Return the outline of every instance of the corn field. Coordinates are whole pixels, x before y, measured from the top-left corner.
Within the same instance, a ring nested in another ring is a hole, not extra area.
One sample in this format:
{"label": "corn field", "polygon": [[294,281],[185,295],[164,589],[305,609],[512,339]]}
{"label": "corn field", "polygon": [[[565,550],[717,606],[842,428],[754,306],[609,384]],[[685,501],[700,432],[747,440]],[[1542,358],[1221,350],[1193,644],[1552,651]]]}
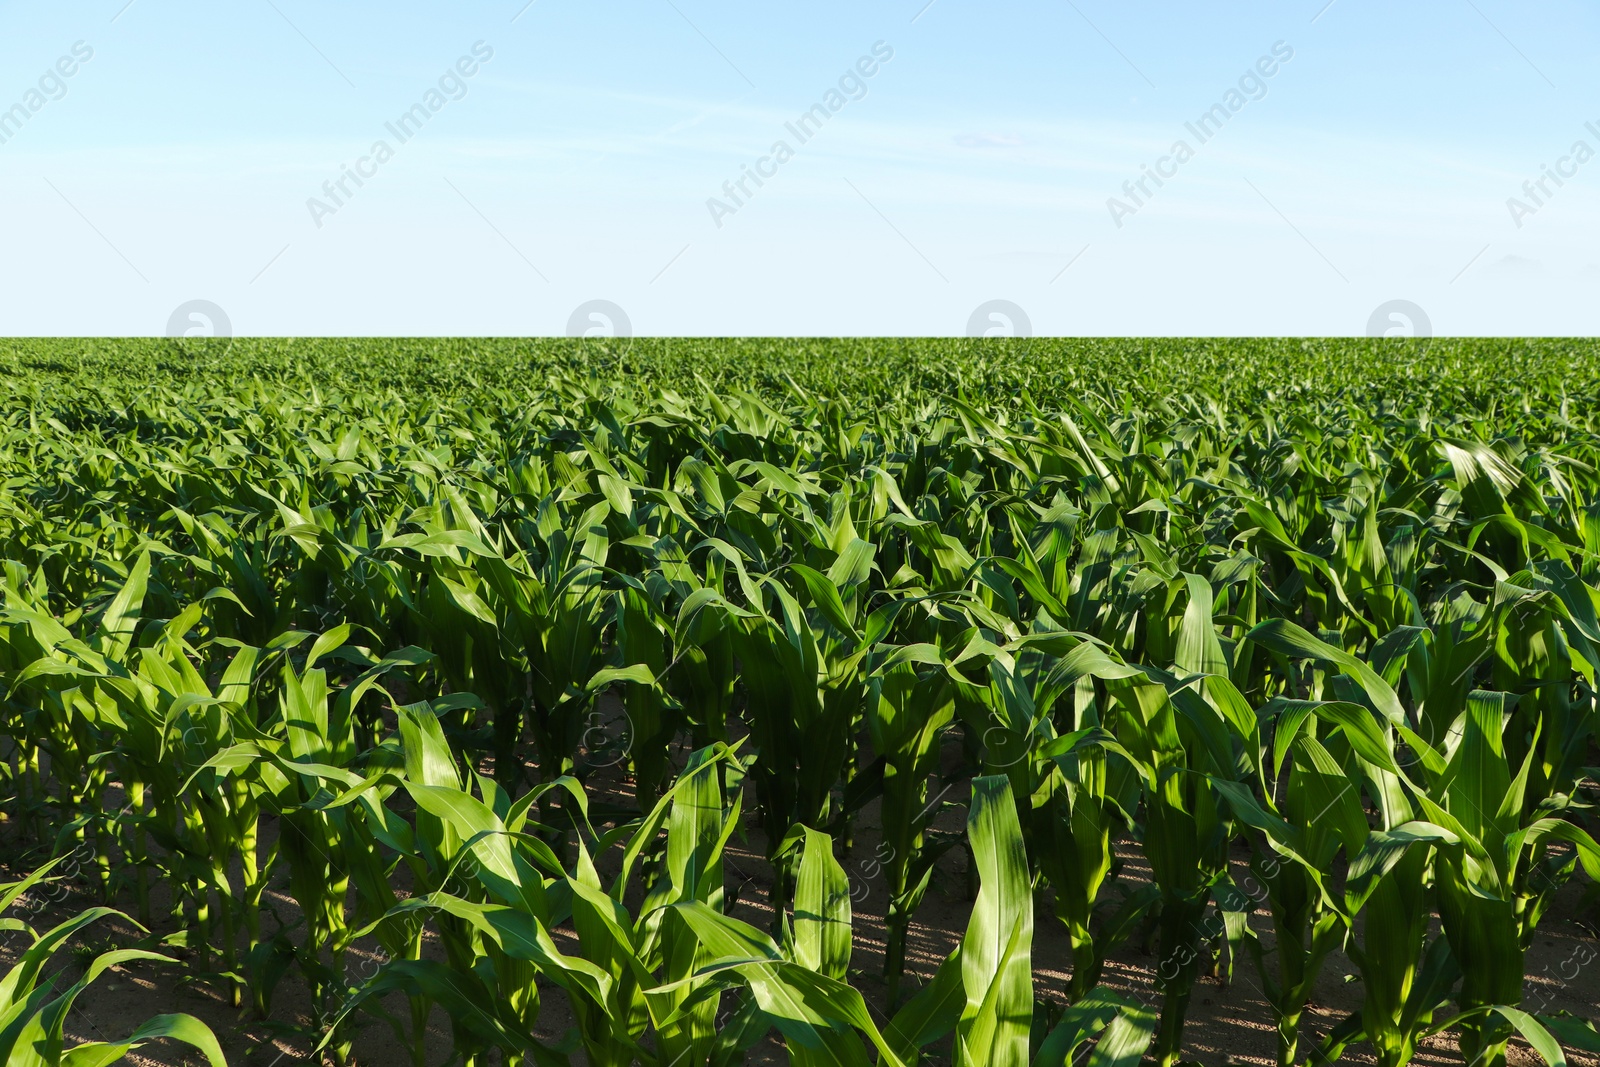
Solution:
{"label": "corn field", "polygon": [[[292,985],[310,1005],[296,1037],[309,1062],[362,1063],[359,1034],[387,1026],[414,1063],[683,1067],[745,1063],[1165,1067],[1192,1059],[1184,1023],[1203,981],[1258,982],[1282,1067],[1347,1060],[1401,1067],[1437,1034],[1471,1067],[1600,1054],[1594,1018],[1548,1011],[1525,989],[1526,955],[1558,897],[1600,919],[1595,816],[1600,636],[1600,352],[1589,342],[947,342],[237,342],[15,342],[0,352],[0,726],[4,928],[25,945],[0,986],[0,1043],[9,1064],[102,1064],[163,1038],[214,1064],[247,1062],[191,1015],[161,1015],[125,1038],[74,1043],[73,1000],[112,966],[134,965],[202,987],[259,1020]],[[910,958],[933,892],[955,893],[965,910],[942,964]],[[152,931],[73,970],[50,961],[88,925],[107,918]],[[1360,1004],[1331,1026],[1306,1026],[1308,1005],[1333,958],[1347,962]],[[884,888],[881,949],[864,968],[856,882],[866,862]],[[25,904],[51,885],[85,908],[39,933]],[[1139,944],[1151,954],[1145,988],[1111,983],[1107,961]],[[1064,975],[1034,958],[1046,934],[1069,946]],[[735,846],[757,853],[764,878],[733,873]],[[1573,979],[1600,1004],[1600,966]],[[450,1050],[429,1058],[427,1031],[444,1026]]]}

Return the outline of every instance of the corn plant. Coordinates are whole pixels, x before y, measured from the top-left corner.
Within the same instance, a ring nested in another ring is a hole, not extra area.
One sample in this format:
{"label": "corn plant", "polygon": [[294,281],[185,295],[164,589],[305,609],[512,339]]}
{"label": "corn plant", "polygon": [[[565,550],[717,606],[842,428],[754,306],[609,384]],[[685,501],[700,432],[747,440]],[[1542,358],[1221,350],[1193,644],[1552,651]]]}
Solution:
{"label": "corn plant", "polygon": [[[225,352],[120,343],[0,342],[0,813],[19,850],[70,850],[75,877],[190,950],[190,971],[270,1017],[279,980],[306,986],[322,1053],[349,1061],[361,1012],[391,1021],[421,1067],[430,1012],[448,1012],[458,1061],[736,1064],[774,1034],[799,1062],[1080,1062],[1180,1061],[1191,990],[1213,955],[1221,978],[1247,953],[1260,973],[1284,1066],[1361,1043],[1394,1066],[1443,1029],[1491,1067],[1520,1039],[1549,1060],[1592,1041],[1585,1021],[1540,1017],[1519,999],[1528,948],[1564,886],[1593,895],[1600,606],[1600,375],[1591,342],[1439,341],[1425,351],[1331,341],[969,342],[410,342],[239,342]],[[963,848],[973,913],[960,948],[920,987],[907,977],[907,949],[949,848]],[[846,868],[886,879],[885,1015],[865,1007]],[[1301,1024],[1328,959],[1342,946],[1360,976],[1362,1005],[1311,1050]],[[744,821],[761,828],[772,918],[764,931],[736,918],[729,849]],[[1159,945],[1154,1008],[1102,985],[1122,944],[1141,928]],[[1066,989],[1037,991],[1028,930],[1048,900],[1071,945]],[[867,865],[852,859],[858,819],[876,808],[883,840]],[[1117,856],[1142,851],[1154,878],[1132,887]],[[563,998],[577,1025],[553,1040],[542,1030]],[[966,805],[967,834],[937,832],[938,815]],[[374,942],[383,964],[353,976],[354,948]],[[171,885],[169,916],[152,916],[157,884]],[[1250,846],[1250,879],[1231,860],[1241,840]]]}
{"label": "corn plant", "polygon": [[[184,1043],[200,1051],[213,1067],[227,1067],[214,1033],[203,1023],[188,1014],[167,1014],[150,1019],[125,1038],[68,1045],[64,1031],[77,998],[107,970],[135,962],[177,963],[173,958],[145,949],[119,949],[98,953],[84,965],[80,978],[61,989],[65,968],[46,973],[53,958],[76,936],[96,922],[114,916],[131,923],[131,919],[109,908],[90,908],[42,933],[15,916],[0,917],[0,928],[11,934],[21,933],[28,941],[15,964],[0,979],[0,1051],[7,1064],[31,1067],[80,1067],[113,1063],[151,1041],[164,1038]],[[22,880],[0,886],[0,914],[14,909],[24,895],[44,882],[59,861],[52,861]]]}

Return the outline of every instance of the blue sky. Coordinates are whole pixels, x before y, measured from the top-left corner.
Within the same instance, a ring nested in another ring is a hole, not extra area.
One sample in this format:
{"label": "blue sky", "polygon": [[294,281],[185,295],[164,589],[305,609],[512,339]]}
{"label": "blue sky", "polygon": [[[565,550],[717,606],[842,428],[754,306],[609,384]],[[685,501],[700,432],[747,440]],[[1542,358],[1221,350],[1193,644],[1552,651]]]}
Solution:
{"label": "blue sky", "polygon": [[[1394,298],[1419,304],[1438,334],[1600,333],[1600,158],[1578,162],[1576,141],[1600,151],[1600,8],[1565,0],[1531,7],[1504,0],[973,3],[969,0],[740,4],[703,0],[515,0],[424,5],[248,0],[222,5],[156,0],[0,4],[0,107],[25,111],[0,128],[0,194],[10,209],[0,270],[0,333],[161,334],[174,308],[194,298],[216,303],[239,334],[561,334],[580,303],[613,300],[641,334],[959,334],[986,300],[1013,301],[1040,334],[1363,334],[1373,309]],[[830,117],[804,144],[785,126],[818,103]],[[419,102],[428,121],[404,144],[386,126]],[[1187,125],[1221,102],[1228,120],[1203,145]],[[772,175],[759,187],[723,191],[759,164]],[[323,190],[360,165],[364,184]]]}

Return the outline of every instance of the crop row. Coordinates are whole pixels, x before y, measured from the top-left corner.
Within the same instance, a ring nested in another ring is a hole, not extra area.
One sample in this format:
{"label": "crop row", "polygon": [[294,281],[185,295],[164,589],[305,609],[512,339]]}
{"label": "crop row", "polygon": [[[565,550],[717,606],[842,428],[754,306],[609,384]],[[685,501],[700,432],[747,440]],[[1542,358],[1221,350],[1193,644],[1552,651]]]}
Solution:
{"label": "crop row", "polygon": [[[1600,873],[1590,820],[1600,659],[1600,530],[1594,432],[1546,387],[1520,385],[1479,408],[1429,391],[1363,410],[1326,391],[1275,413],[1201,395],[1122,403],[863,394],[736,393],[681,383],[678,393],[553,380],[533,392],[500,386],[412,407],[380,391],[330,398],[290,386],[153,388],[115,409],[19,391],[7,405],[0,531],[5,810],[30,838],[74,854],[83,881],[144,919],[162,899],[200,971],[269,1014],[274,983],[291,970],[310,988],[318,1043],[345,1059],[354,1012],[384,1011],[421,1062],[429,1013],[444,1008],[462,1061],[734,1063],[775,1031],[798,1063],[1068,1064],[1091,1041],[1095,1067],[1180,1060],[1190,991],[1212,957],[1259,970],[1287,1065],[1364,1043],[1381,1065],[1406,1064],[1426,1035],[1452,1029],[1467,1062],[1499,1065],[1515,1032],[1549,1060],[1598,1041],[1589,1025],[1524,1004],[1524,954],[1555,895]],[[976,895],[962,944],[925,985],[905,981],[907,943],[941,854],[968,852]],[[888,904],[882,998],[851,968],[850,892],[841,860],[865,809],[875,811]],[[728,915],[722,850],[750,825],[774,873],[766,931]],[[1299,1023],[1326,960],[1338,949],[1358,971],[1363,1005],[1311,1047]],[[1064,1013],[1036,985],[1030,954],[1036,908],[1052,912],[1072,944]],[[1158,974],[1143,998],[1102,985],[1108,954],[1142,925],[1157,931]],[[302,920],[292,930],[263,921],[263,892],[284,879]],[[554,1040],[536,1034],[549,996],[568,1002],[574,1030]],[[385,963],[353,977],[346,954],[374,939]],[[966,834],[938,830],[939,798],[967,807]],[[1121,846],[1149,861],[1149,886],[1122,877]],[[604,782],[610,762],[625,773],[631,811]]]}

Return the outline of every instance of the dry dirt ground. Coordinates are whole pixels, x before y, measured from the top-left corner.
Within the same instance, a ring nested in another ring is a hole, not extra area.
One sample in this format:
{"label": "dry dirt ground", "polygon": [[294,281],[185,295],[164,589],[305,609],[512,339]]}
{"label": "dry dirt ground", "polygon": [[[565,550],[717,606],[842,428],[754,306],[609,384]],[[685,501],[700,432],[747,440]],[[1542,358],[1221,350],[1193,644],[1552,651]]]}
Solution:
{"label": "dry dirt ground", "polygon": [[[138,964],[113,969],[80,997],[67,1029],[75,1040],[110,1040],[129,1034],[152,1015],[186,1011],[210,1024],[234,1067],[278,1067],[309,1062],[310,999],[305,985],[292,970],[276,990],[271,1020],[231,1006],[220,981],[190,978],[185,965]],[[1557,897],[1528,953],[1524,1006],[1545,1015],[1565,1011],[1594,1020],[1600,1016],[1600,910],[1581,884],[1571,884]],[[1231,971],[1203,977],[1195,989],[1185,1032],[1185,1057],[1208,1066],[1275,1063],[1276,1036],[1254,964],[1247,955]],[[861,811],[849,856],[842,859],[853,885],[855,935],[851,977],[882,1024],[885,993],[881,978],[887,891],[872,859],[878,847],[875,805]],[[959,941],[970,910],[966,853],[958,846],[942,856],[910,933],[906,985],[921,985]],[[764,858],[764,838],[747,815],[747,829],[730,843],[725,873],[733,914],[765,930],[770,925],[771,870]],[[1328,959],[1302,1024],[1302,1053],[1361,1002],[1355,969],[1341,952]],[[1047,896],[1036,906],[1033,956],[1037,998],[1062,1005],[1072,957],[1063,926],[1054,918]],[[1113,954],[1102,980],[1117,991],[1158,1004],[1151,985],[1158,958],[1137,935]],[[411,1050],[380,1018],[364,1017],[354,1040],[354,1063],[376,1067],[411,1064]],[[30,923],[42,930],[96,902],[81,886],[36,899]],[[201,1064],[204,1058],[183,1046],[155,1041],[122,1061],[142,1067]],[[574,1023],[563,993],[552,985],[544,989],[540,1036],[553,1041]],[[130,944],[139,934],[129,923],[109,919],[89,929],[77,943],[98,951]],[[1116,884],[1131,890],[1148,881],[1150,872],[1135,842],[1124,841],[1118,851],[1124,864]],[[427,1044],[427,1064],[440,1066],[450,1058],[449,1019],[435,1008]],[[1431,1039],[1417,1057],[1419,1067],[1461,1062],[1449,1033]],[[623,806],[632,802],[628,781],[602,771],[588,782],[591,791]],[[373,972],[379,962],[372,945],[356,945],[345,964],[353,979]],[[268,891],[267,903],[290,925],[297,911],[282,879]],[[21,933],[0,935],[0,969],[11,966],[24,944]],[[787,1063],[782,1046],[770,1039],[751,1052],[750,1063]],[[965,807],[951,802],[939,816],[935,828],[959,834]],[[161,922],[165,892],[153,893],[154,936],[165,936],[174,928]],[[61,952],[68,981],[78,977],[86,957],[80,952]],[[1261,910],[1251,917],[1252,927],[1270,950],[1270,918]],[[1345,1063],[1372,1063],[1368,1049],[1355,1044],[1343,1056]],[[0,861],[16,851],[15,835],[0,829]],[[1247,877],[1248,852],[1242,846],[1233,855],[1239,882]],[[1513,1065],[1539,1063],[1531,1051],[1513,1046]],[[1569,1052],[1570,1063],[1600,1067],[1600,1059]],[[575,933],[557,930],[564,951],[576,951]],[[956,780],[946,798],[966,796],[966,782]],[[4,881],[24,873],[5,863]],[[946,1063],[947,1045],[929,1060]],[[394,1010],[404,1017],[404,1001],[395,997]],[[435,943],[424,954],[440,955]]]}

